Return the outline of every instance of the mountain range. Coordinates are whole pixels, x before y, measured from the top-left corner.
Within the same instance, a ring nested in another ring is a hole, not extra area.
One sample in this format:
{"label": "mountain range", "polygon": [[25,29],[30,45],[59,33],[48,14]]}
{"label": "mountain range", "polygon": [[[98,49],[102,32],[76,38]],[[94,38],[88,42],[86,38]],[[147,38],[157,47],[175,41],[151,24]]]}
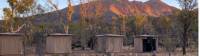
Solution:
{"label": "mountain range", "polygon": [[[114,1],[112,0],[100,0],[102,1],[97,1],[89,2],[82,5],[87,7],[85,14],[87,14],[86,16],[88,15],[93,16],[94,13],[95,15],[95,10],[96,10],[95,6],[99,4],[97,3],[102,3],[101,6],[100,11],[104,12],[102,14],[103,17],[110,18],[110,17],[118,15],[118,16],[121,15],[131,16],[136,15],[142,15],[156,17],[170,15],[175,11],[177,10],[177,8],[170,6],[160,0],[150,0],[146,2],[135,1],[121,0]],[[67,8],[65,8],[60,10],[47,13],[41,16],[36,16],[37,19],[38,17],[37,21],[40,21],[42,19],[49,21],[49,20],[53,20],[53,21],[59,18],[61,18],[65,20],[66,18]],[[80,9],[80,5],[76,5],[75,7],[74,5],[74,13],[72,18],[76,21],[79,18],[80,14],[80,10],[83,10],[81,9]]]}
{"label": "mountain range", "polygon": [[[94,14],[97,13],[95,10],[99,10],[101,12],[97,12],[100,13],[102,17],[109,20],[110,19],[114,16],[134,16],[139,15],[155,17],[171,15],[173,12],[177,10],[177,8],[170,6],[160,0],[150,0],[146,2],[135,1],[121,0],[96,0],[98,1],[94,1],[82,4],[83,5],[79,5],[73,6],[74,8],[74,12],[72,17],[72,21],[74,22],[78,22],[80,16],[80,12],[81,10],[85,10],[84,15],[89,17],[92,18],[96,15]],[[62,22],[66,23],[67,20],[66,19],[67,8],[65,8],[63,9],[43,14],[37,15],[34,16],[35,19],[33,20],[36,25],[43,23],[46,24],[51,24],[53,28],[60,29],[64,27],[56,27],[61,25],[61,21]],[[80,6],[84,6],[88,9],[81,9]],[[64,31],[62,30],[58,30],[58,32]],[[95,7],[95,6],[99,6],[100,7]]]}

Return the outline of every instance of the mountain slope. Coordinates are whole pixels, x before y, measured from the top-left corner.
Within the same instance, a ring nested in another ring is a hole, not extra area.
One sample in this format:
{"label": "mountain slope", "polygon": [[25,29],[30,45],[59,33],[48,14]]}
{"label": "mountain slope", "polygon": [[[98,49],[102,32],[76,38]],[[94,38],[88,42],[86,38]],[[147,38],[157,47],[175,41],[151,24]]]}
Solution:
{"label": "mountain slope", "polygon": [[[126,6],[122,6],[120,7],[120,5],[114,4],[114,6],[118,8],[119,9],[120,9],[121,13],[123,13],[127,15],[127,14],[138,15],[145,15],[149,16],[158,17],[162,15],[168,15],[172,14],[173,11],[177,9],[166,4],[160,0],[150,0],[148,1],[143,3],[143,2],[134,1],[130,2],[126,2],[126,5],[128,5],[128,7]],[[109,5],[112,6],[113,8],[113,5]]]}
{"label": "mountain slope", "polygon": [[[164,15],[164,16],[172,14],[173,11],[178,10],[175,8],[170,6],[159,0],[150,0],[146,2],[142,2],[136,1],[129,2],[128,0],[115,0],[117,1],[111,0],[97,0],[99,1],[95,1],[83,4],[83,6],[86,6],[87,8],[84,10],[84,9],[81,9],[81,11],[86,11],[85,12],[84,16],[88,18],[94,18],[96,9],[95,5],[99,5],[97,4],[101,3],[100,10],[98,6],[98,8],[101,12],[98,12],[102,14],[101,16],[104,17],[101,19],[107,19],[105,20],[110,21],[113,15],[114,16],[128,16],[143,15],[147,16],[158,17]],[[53,30],[55,32],[63,32],[63,30],[61,29],[65,28],[61,25],[64,23],[65,25],[67,21],[66,18],[66,14],[67,10],[65,7],[64,9],[47,13],[43,14],[37,15],[34,16],[35,19],[33,21],[34,25],[39,25],[43,24],[49,26],[49,28]],[[80,5],[76,5],[78,6],[74,6],[74,13],[72,19],[73,22],[78,22],[79,20],[80,14]],[[54,30],[57,29],[59,30]]]}
{"label": "mountain slope", "polygon": [[[146,2],[142,3],[144,2],[135,1],[129,2],[130,1],[121,0],[119,1],[123,1],[123,3],[118,1],[118,2],[111,0],[102,0],[103,5],[102,3],[103,9],[101,10],[104,10],[103,15],[105,17],[109,17],[115,15],[124,15],[128,16],[135,15],[144,15],[149,16],[158,17],[162,15],[168,15],[173,14],[171,13],[177,9],[175,8],[170,6],[159,0],[150,0]],[[51,20],[58,18],[63,18],[65,21],[66,17],[66,13],[67,9],[65,7],[64,9],[57,11],[51,12],[44,15],[52,15],[47,18],[49,19],[53,19]],[[95,14],[95,9],[94,5],[97,5],[94,3],[98,3],[98,1],[96,2],[92,2],[84,4],[82,5],[84,6],[88,6],[87,10],[85,14]],[[77,20],[79,18],[80,14],[80,5],[74,6],[75,10],[74,9],[73,20]],[[36,17],[39,18],[44,18],[45,20],[46,16],[41,16],[43,17]],[[56,13],[59,12],[61,13]],[[58,15],[61,14],[63,15]]]}
{"label": "mountain slope", "polygon": [[[142,3],[144,2],[134,1],[130,2],[126,0],[120,0],[116,2],[117,1],[109,0],[104,0],[100,1],[104,4],[102,4],[103,8],[102,10],[104,10],[103,14],[103,18],[104,17],[108,18],[114,15],[124,15],[128,16],[139,15],[144,15],[149,16],[158,17],[162,15],[163,15],[163,16],[172,14],[173,11],[178,10],[175,8],[170,6],[159,0],[150,0],[146,2]],[[66,20],[66,13],[67,9],[65,7],[64,9],[57,11],[52,12],[47,14],[50,15],[48,19],[52,19],[52,20],[56,18],[64,18],[62,19]],[[97,5],[94,3],[98,3],[99,1],[95,2],[92,2],[83,4],[83,6],[88,6],[87,11],[88,12],[84,13],[90,15],[91,13],[92,17],[94,13],[95,15],[95,9],[94,5]],[[74,6],[75,10],[73,11],[75,11],[73,15],[73,20],[75,20],[75,21],[79,18],[80,14],[80,5]],[[41,17],[36,17],[39,18],[45,18],[45,16]],[[60,12],[58,15],[58,13],[55,12]],[[59,15],[59,14],[63,14],[61,15],[63,16]]]}

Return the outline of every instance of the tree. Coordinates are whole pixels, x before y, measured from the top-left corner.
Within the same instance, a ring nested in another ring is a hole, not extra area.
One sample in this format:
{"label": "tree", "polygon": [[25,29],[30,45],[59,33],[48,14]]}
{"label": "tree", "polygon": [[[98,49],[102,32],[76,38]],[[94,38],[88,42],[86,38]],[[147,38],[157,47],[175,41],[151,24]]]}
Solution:
{"label": "tree", "polygon": [[9,32],[9,30],[10,26],[9,26],[11,22],[9,21],[11,21],[12,13],[11,9],[9,8],[4,8],[3,11],[4,15],[4,19],[3,26],[5,28],[3,28],[5,32]]}
{"label": "tree", "polygon": [[82,47],[82,49],[85,49],[87,46],[87,39],[88,39],[84,31],[84,29],[85,29],[87,24],[86,21],[86,12],[88,7],[86,6],[88,5],[84,5],[83,0],[80,0],[80,10],[79,8],[80,12],[80,14],[79,27],[80,25],[79,32],[75,34],[79,37],[80,37],[80,42],[82,43],[80,43]]}
{"label": "tree", "polygon": [[[39,8],[38,8],[36,4],[36,0],[8,0],[8,2],[11,8],[12,13],[12,17],[10,19],[11,32],[17,32],[22,31],[22,30],[19,30],[23,28],[23,33],[24,33],[23,36],[24,34],[23,43],[24,48],[23,51],[23,56],[26,56],[27,53],[25,53],[29,50],[26,48],[32,46],[33,42],[34,32],[36,30],[32,29],[34,28],[32,22],[30,21],[34,18],[33,14],[34,15],[41,13],[42,13]],[[41,56],[42,51],[41,53],[41,50],[42,50],[41,48],[38,52],[38,46],[42,46],[39,44],[37,44],[37,46],[36,50],[39,56]],[[16,30],[14,31],[14,28],[16,28]],[[40,53],[38,53],[39,51]]]}
{"label": "tree", "polygon": [[[101,34],[106,32],[108,31],[106,31],[108,27],[104,27],[107,26],[106,23],[107,22],[104,22],[103,14],[105,11],[103,8],[103,6],[102,1],[98,0],[100,1],[88,0],[80,0],[80,15],[79,24],[78,24],[80,28],[77,30],[75,31],[78,33],[76,33],[79,38],[80,36],[81,47],[82,45],[83,49],[87,47],[91,47],[93,50],[93,45],[95,40],[94,39],[96,38],[93,38],[97,35],[95,34]],[[84,2],[90,2],[92,3],[88,3],[84,4]],[[87,46],[88,43],[91,46]],[[91,2],[92,1],[94,2]],[[93,42],[90,42],[91,41]]]}
{"label": "tree", "polygon": [[112,19],[112,25],[111,30],[112,34],[116,34],[117,33],[116,28],[116,21],[117,17],[113,16]]}
{"label": "tree", "polygon": [[42,24],[38,26],[33,29],[38,29],[33,31],[35,32],[32,33],[34,38],[34,42],[36,45],[36,55],[39,56],[44,56],[45,55],[45,51],[46,39],[47,35],[48,37],[49,31],[46,30],[48,29],[46,25],[47,24]]}
{"label": "tree", "polygon": [[128,18],[126,26],[127,24],[127,35],[126,33],[127,39],[127,44],[130,45],[128,44],[133,45],[134,40],[133,42],[134,39],[133,36],[134,35],[136,31],[136,27],[135,20],[136,19],[135,16],[132,16],[128,17]]}
{"label": "tree", "polygon": [[[12,17],[10,19],[11,23],[10,21],[11,25],[10,29],[11,27],[11,32],[17,32],[13,30],[14,25],[15,26],[14,22],[15,24],[15,20],[17,22],[16,20],[24,20],[25,19],[25,23],[20,26],[22,27],[16,27],[18,28],[22,28],[24,25],[29,26],[27,25],[31,23],[28,21],[30,19],[26,20],[28,19],[24,17],[30,16],[29,15],[30,12],[31,14],[31,8],[32,10],[34,3],[35,5],[35,0],[27,0],[29,1],[25,0],[7,0],[7,1],[9,4],[11,8],[12,14],[11,13]],[[17,23],[16,23],[17,25],[19,24]],[[28,29],[27,31],[29,31]],[[27,33],[26,31],[25,33]]]}
{"label": "tree", "polygon": [[51,1],[53,0],[48,0],[48,2],[51,6],[52,4],[53,9],[57,11],[58,10],[58,6]]}
{"label": "tree", "polygon": [[24,26],[26,25],[24,24],[14,23],[17,22],[19,22],[15,20],[24,20],[22,19],[18,19],[23,17],[26,16],[30,15],[25,13],[29,13],[31,8],[32,8],[35,1],[33,0],[27,0],[29,1],[23,0],[7,0],[7,1],[9,4],[11,8],[12,13],[11,14],[10,20],[8,21],[10,21],[9,25],[10,27],[8,28],[10,28],[9,32],[17,32]]}
{"label": "tree", "polygon": [[173,25],[173,23],[171,19],[165,16],[163,16],[159,19],[162,19],[160,20],[162,28],[163,27],[162,31],[163,29],[165,33],[163,33],[165,34],[161,36],[164,38],[161,38],[162,42],[161,42],[166,51],[170,54],[168,55],[171,56],[171,54],[176,48],[177,44],[176,39],[178,38],[174,38],[171,32],[173,31],[171,30],[173,27],[172,23]]}
{"label": "tree", "polygon": [[145,16],[135,16],[135,22],[136,30],[135,35],[140,34],[141,34],[142,27],[144,26],[147,21],[147,17]]}
{"label": "tree", "polygon": [[35,1],[33,0],[27,0],[29,1],[25,0],[8,0],[9,4],[13,10],[17,12],[18,13],[25,13],[25,12],[30,10],[33,5]]}
{"label": "tree", "polygon": [[[35,47],[36,55],[39,56],[44,56],[45,54],[45,48],[46,42],[46,38],[48,35],[50,31],[48,31],[49,29],[48,28],[48,24],[46,24],[42,21],[39,25],[33,25],[35,24],[31,25],[32,34],[31,32],[33,39],[32,37],[33,41],[32,39],[32,44],[34,44],[36,48]],[[39,5],[35,5],[35,7],[31,9],[33,14],[33,15],[42,16],[44,15],[42,14],[48,11],[46,10],[45,9],[42,5],[38,4]],[[33,17],[34,19],[34,16],[30,16]]]}
{"label": "tree", "polygon": [[[54,9],[50,11],[55,11],[57,16],[58,16],[59,21],[57,25],[56,26],[60,26],[64,29],[61,30],[65,30],[63,32],[67,31],[66,30],[66,24],[64,20],[63,19],[65,18],[62,18],[66,15],[61,11],[60,12],[58,7],[59,5],[54,3],[53,4],[53,0],[47,0],[49,5],[50,5],[50,8],[48,9]],[[48,16],[52,16],[49,12],[48,15]],[[54,1],[58,1],[59,0],[54,0]],[[68,18],[68,17],[69,16],[65,17]],[[67,13],[66,12],[66,14],[67,14]],[[67,24],[68,24],[68,23],[67,22]],[[56,27],[56,28],[57,28],[58,27]]]}
{"label": "tree", "polygon": [[186,55],[186,49],[188,40],[189,34],[190,33],[192,29],[191,30],[192,24],[193,23],[196,18],[197,20],[197,17],[195,17],[194,12],[191,10],[194,10],[197,5],[197,0],[177,0],[179,3],[182,10],[178,12],[177,19],[179,22],[178,23],[180,32],[179,32],[181,39],[182,43],[182,47],[183,55]]}
{"label": "tree", "polygon": [[169,56],[171,56],[172,53],[174,53],[172,52],[176,50],[176,44],[177,46],[176,39],[175,38],[171,36],[165,36],[167,35],[161,37],[164,37],[162,38],[162,42],[160,42],[164,45],[163,46],[168,53]]}
{"label": "tree", "polygon": [[72,4],[71,5],[71,0],[68,0],[68,1],[67,14],[66,12],[67,16],[67,26],[65,26],[65,31],[68,35],[69,31],[68,33],[69,29],[70,24],[71,26],[73,11],[74,13],[73,9],[74,11]]}

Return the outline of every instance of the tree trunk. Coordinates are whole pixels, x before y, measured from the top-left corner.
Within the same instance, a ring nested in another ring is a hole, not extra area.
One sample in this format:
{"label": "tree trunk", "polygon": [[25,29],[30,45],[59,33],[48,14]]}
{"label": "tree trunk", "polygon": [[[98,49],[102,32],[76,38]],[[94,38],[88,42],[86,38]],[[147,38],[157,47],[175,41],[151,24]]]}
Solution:
{"label": "tree trunk", "polygon": [[168,55],[171,56],[171,52],[169,50]]}
{"label": "tree trunk", "polygon": [[65,26],[65,33],[68,34],[69,34],[69,25]]}
{"label": "tree trunk", "polygon": [[10,26],[10,32],[13,32],[13,24],[14,20],[13,22],[14,18],[14,8],[12,8],[12,16]]}
{"label": "tree trunk", "polygon": [[186,54],[186,50],[187,38],[186,32],[184,32],[183,35],[183,40],[182,38],[183,44],[182,48],[183,54],[185,56]]}
{"label": "tree trunk", "polygon": [[24,42],[23,44],[23,55],[21,56],[26,56],[26,50]]}
{"label": "tree trunk", "polygon": [[44,33],[37,33],[35,34],[39,37],[35,37],[36,39],[36,55],[39,56],[44,56],[45,51],[46,37]]}

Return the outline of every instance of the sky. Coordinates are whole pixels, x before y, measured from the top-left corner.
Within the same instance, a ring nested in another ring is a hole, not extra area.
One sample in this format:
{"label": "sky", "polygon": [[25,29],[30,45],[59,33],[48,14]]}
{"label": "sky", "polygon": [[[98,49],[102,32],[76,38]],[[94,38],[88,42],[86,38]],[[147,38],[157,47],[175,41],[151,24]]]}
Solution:
{"label": "sky", "polygon": [[[9,3],[8,5],[7,0],[0,0],[0,20],[2,20],[3,14],[3,10],[2,12],[3,8],[8,7],[9,7]],[[66,1],[68,0],[52,0],[57,6],[58,4],[58,8],[61,9],[65,8],[68,2]],[[162,1],[171,6],[175,7],[180,8],[177,1],[175,0],[162,0]],[[37,0],[38,3],[42,5],[47,5],[47,3],[48,5],[47,0]],[[72,0],[73,5],[78,5],[79,4],[79,0]],[[145,2],[149,0],[135,0],[138,1]],[[133,0],[128,0],[131,1]]]}

